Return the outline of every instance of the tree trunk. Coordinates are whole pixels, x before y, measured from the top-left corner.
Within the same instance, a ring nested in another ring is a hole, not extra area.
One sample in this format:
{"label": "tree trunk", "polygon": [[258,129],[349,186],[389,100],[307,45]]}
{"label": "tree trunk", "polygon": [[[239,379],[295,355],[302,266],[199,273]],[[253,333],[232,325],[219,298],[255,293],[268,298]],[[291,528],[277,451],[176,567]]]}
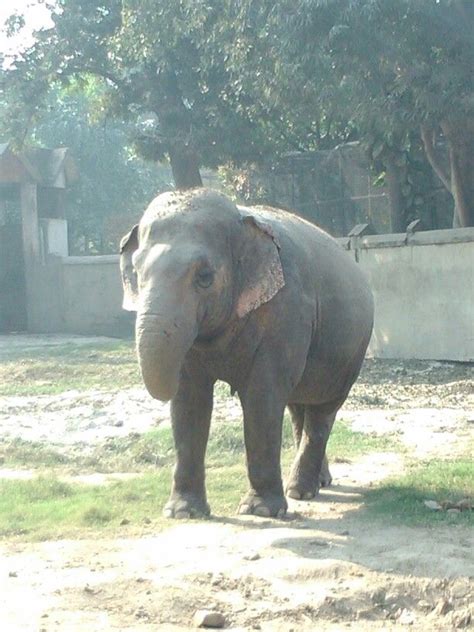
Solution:
{"label": "tree trunk", "polygon": [[176,143],[170,148],[169,153],[170,161],[175,185],[177,189],[188,189],[198,187],[202,187],[202,181],[199,168],[199,160],[196,152],[184,144]]}
{"label": "tree trunk", "polygon": [[461,227],[474,226],[474,120],[443,122],[441,126],[448,145],[451,176],[451,192],[454,198],[456,219],[454,223]]}
{"label": "tree trunk", "polygon": [[397,233],[405,231],[404,212],[404,204],[401,179],[402,174],[400,167],[398,167],[393,156],[386,155],[384,159],[386,170],[386,179],[388,188],[390,205],[390,224],[391,232]]}
{"label": "tree trunk", "polygon": [[423,141],[426,155],[433,169],[448,191],[452,194],[455,204],[453,226],[458,227],[474,226],[474,119],[460,119],[440,123],[448,147],[449,159],[449,174],[445,169],[435,146],[434,135],[434,129],[422,127],[421,134]]}

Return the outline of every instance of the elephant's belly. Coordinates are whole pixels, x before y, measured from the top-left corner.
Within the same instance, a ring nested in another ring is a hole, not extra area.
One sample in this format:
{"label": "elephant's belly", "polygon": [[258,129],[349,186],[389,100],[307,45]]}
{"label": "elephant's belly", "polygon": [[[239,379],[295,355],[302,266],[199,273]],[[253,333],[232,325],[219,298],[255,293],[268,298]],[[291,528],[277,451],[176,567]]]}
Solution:
{"label": "elephant's belly", "polygon": [[316,359],[309,359],[307,363],[301,379],[296,387],[290,397],[289,403],[295,403],[320,405],[332,402],[342,402],[346,397],[359,372],[360,362],[352,363],[348,367],[347,363],[340,363],[336,361],[322,362]]}

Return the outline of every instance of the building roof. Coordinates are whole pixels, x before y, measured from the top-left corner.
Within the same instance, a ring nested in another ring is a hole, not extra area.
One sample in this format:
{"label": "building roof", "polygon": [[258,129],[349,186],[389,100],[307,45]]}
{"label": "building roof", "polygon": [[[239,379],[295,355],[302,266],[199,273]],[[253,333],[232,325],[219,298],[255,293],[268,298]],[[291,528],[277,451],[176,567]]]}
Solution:
{"label": "building roof", "polygon": [[0,143],[0,183],[9,184],[32,181],[44,187],[65,188],[79,178],[77,166],[68,148],[47,149],[43,148],[31,148],[21,152],[15,152],[8,143]]}

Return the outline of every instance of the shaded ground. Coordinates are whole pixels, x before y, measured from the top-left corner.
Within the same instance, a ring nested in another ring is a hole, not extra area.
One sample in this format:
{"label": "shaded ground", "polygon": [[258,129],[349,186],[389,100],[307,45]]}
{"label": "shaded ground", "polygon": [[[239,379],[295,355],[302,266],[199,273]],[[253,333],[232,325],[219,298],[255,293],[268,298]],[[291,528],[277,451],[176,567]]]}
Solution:
{"label": "shaded ground", "polygon": [[[390,475],[402,471],[406,460],[464,454],[471,443],[474,417],[473,366],[459,364],[368,360],[341,416],[359,431],[397,437],[406,452],[375,452],[350,462],[332,464],[335,485],[313,502],[291,501],[289,519],[280,521],[230,516],[203,522],[172,524],[162,533],[155,533],[153,525],[143,524],[140,537],[33,543],[3,541],[0,546],[0,629],[7,631],[147,631],[188,629],[197,608],[216,608],[225,614],[230,630],[402,630],[446,630],[469,627],[472,614],[474,565],[472,532],[453,515],[444,525],[407,527],[395,515],[369,520],[363,495],[366,489]],[[7,450],[9,443],[18,437],[73,453],[91,450],[107,439],[143,432],[153,425],[168,423],[168,408],[150,399],[136,381],[129,390],[79,388],[68,392],[30,396],[12,395],[0,397],[0,449]],[[14,360],[18,375],[22,375],[21,354],[36,349],[64,344],[64,338],[0,337],[0,358]],[[219,389],[213,421],[241,418],[238,403]],[[97,340],[67,339],[72,346],[98,344]],[[0,470],[0,476],[26,475],[20,472]],[[42,375],[28,377],[41,382]],[[5,368],[5,381],[12,372]]]}

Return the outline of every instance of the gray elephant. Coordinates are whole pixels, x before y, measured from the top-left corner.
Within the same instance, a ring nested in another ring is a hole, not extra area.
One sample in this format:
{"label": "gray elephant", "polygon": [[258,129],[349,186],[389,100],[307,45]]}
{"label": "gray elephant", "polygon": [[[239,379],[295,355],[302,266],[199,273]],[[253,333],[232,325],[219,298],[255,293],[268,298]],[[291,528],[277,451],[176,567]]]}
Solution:
{"label": "gray elephant", "polygon": [[359,374],[373,326],[373,295],[356,263],[329,235],[296,215],[268,207],[242,208],[220,193],[204,189],[160,194],[148,207],[141,220],[121,242],[121,266],[125,308],[137,311],[136,340],[140,368],[147,390],[155,399],[170,400],[176,459],[171,496],[163,511],[166,516],[180,518],[209,514],[205,485],[205,455],[213,403],[213,386],[218,379],[227,382],[239,396],[243,410],[245,442],[250,490],[240,503],[239,513],[282,517],[287,509],[280,468],[282,421],[286,405],[291,411],[297,454],[286,484],[286,493],[290,498],[307,499],[316,496],[321,482],[331,482],[325,455],[326,444],[337,412]]}

